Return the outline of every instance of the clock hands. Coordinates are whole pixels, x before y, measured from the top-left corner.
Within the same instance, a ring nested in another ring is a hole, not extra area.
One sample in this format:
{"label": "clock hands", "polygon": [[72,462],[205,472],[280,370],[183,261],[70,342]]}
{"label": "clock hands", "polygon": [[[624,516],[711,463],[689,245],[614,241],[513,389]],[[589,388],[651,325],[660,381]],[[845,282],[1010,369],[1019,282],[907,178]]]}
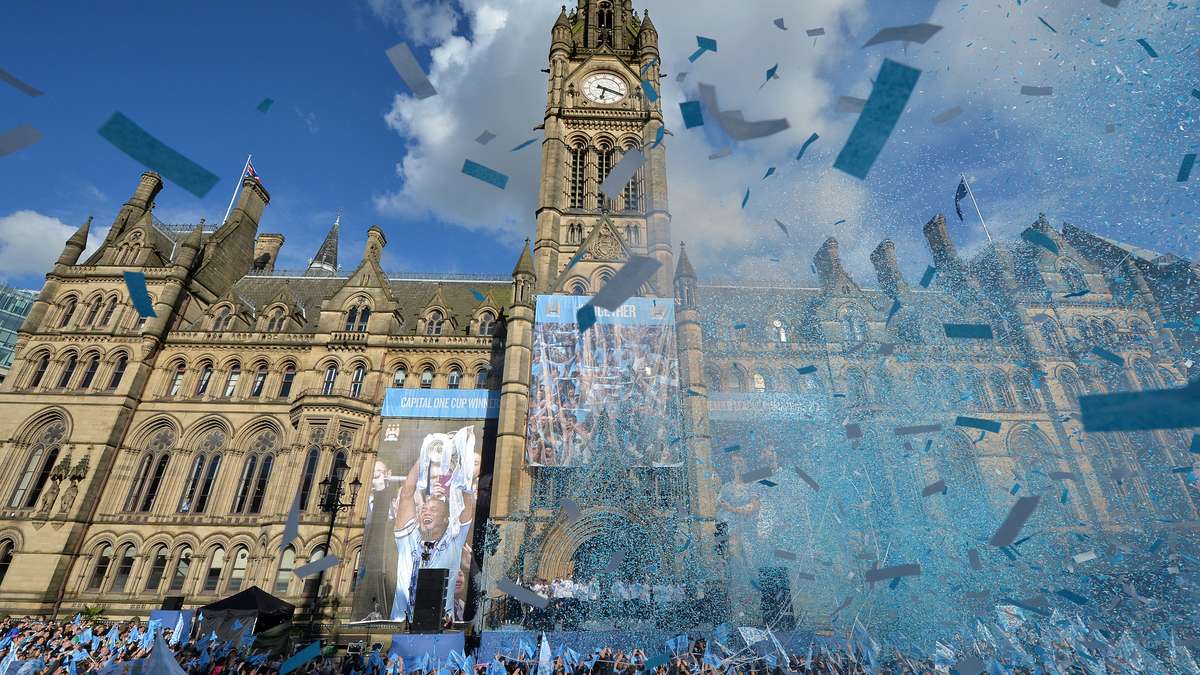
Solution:
{"label": "clock hands", "polygon": [[607,88],[602,85],[598,85],[598,88],[603,92],[607,92],[612,94],[615,96],[619,97],[621,94],[618,92]]}

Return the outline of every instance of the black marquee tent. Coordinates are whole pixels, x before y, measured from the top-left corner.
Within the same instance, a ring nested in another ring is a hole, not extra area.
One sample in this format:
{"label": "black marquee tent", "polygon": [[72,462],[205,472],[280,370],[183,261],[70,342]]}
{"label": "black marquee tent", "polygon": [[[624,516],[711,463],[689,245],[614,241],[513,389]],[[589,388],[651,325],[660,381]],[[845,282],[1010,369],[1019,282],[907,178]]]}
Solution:
{"label": "black marquee tent", "polygon": [[[212,631],[216,632],[220,640],[234,639],[245,631],[245,627],[252,626],[251,632],[256,634],[292,620],[295,606],[262,590],[256,586],[252,586],[240,592],[197,609],[196,613],[200,631],[199,635],[205,635]],[[235,623],[239,624],[239,628],[233,628]]]}

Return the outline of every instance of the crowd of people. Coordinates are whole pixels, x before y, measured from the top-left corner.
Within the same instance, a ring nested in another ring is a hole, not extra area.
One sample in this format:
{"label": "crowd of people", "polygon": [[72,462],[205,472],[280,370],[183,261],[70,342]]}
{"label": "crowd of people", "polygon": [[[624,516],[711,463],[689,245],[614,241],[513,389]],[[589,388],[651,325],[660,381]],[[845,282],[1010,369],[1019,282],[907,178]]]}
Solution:
{"label": "crowd of people", "polygon": [[304,675],[617,675],[782,675],[786,673],[833,673],[839,675],[866,673],[1051,673],[1174,672],[1200,674],[1199,668],[1185,645],[1195,646],[1196,640],[1179,640],[1149,650],[1127,633],[1117,635],[1087,628],[1078,620],[1067,619],[1035,627],[977,627],[973,635],[960,635],[922,655],[880,645],[857,624],[849,636],[808,642],[805,649],[787,650],[771,632],[752,628],[718,629],[710,636],[691,640],[684,634],[656,646],[625,651],[605,646],[583,655],[564,643],[553,645],[544,637],[537,645],[522,639],[513,649],[470,657],[459,651],[440,658],[432,655],[410,656],[409,662],[377,645],[368,650],[338,655],[332,646],[299,645],[283,654],[255,648],[253,635],[232,644],[219,641],[214,634],[188,637],[174,635],[174,628],[134,621],[118,623],[91,621],[79,617],[61,622],[39,618],[10,618],[0,621],[0,675],[57,675],[139,673],[150,675],[251,675],[286,672]]}
{"label": "crowd of people", "polygon": [[538,580],[531,584],[530,588],[539,594],[552,599],[570,599],[594,601],[610,597],[619,600],[640,600],[646,602],[670,602],[684,599],[685,590],[682,584],[650,584],[617,580],[611,583],[611,594],[605,594],[604,585],[597,577],[588,582],[565,578],[567,579]]}

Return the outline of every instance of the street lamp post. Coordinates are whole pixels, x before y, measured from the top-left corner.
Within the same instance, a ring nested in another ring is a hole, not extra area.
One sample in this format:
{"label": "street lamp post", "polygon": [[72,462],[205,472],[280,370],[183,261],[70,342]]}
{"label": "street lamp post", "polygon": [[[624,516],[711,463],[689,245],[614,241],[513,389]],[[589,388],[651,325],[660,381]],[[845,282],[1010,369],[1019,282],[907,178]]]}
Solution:
{"label": "street lamp post", "polygon": [[[329,522],[325,538],[324,555],[330,555],[332,538],[338,513],[353,510],[362,483],[357,476],[347,485],[343,485],[343,476],[345,471],[351,468],[339,454],[335,465],[331,468],[329,476],[319,482],[321,493],[320,509],[329,515]],[[318,616],[321,584],[325,574],[323,570],[311,586],[309,602],[310,606],[310,624],[315,624]],[[343,501],[349,491],[348,501]]]}

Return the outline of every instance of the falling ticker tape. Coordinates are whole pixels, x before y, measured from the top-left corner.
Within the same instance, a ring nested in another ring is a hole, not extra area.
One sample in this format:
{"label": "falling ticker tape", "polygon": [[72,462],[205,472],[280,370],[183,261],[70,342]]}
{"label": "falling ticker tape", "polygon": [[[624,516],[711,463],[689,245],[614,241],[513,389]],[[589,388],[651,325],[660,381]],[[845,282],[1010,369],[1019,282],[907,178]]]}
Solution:
{"label": "falling ticker tape", "polygon": [[17,78],[7,71],[0,69],[0,81],[3,81],[20,90],[32,97],[36,97],[40,96],[44,93]]}
{"label": "falling ticker tape", "polygon": [[947,488],[943,479],[940,479],[925,487],[922,492],[922,497],[928,497],[938,493],[946,492]]}
{"label": "falling ticker tape", "polygon": [[986,324],[957,324],[947,323],[943,325],[946,338],[963,339],[993,339],[993,333],[990,325]]}
{"label": "falling ticker tape", "polygon": [[334,555],[326,555],[319,559],[294,569],[294,574],[299,578],[304,578],[324,571],[339,564],[340,560]]}
{"label": "falling ticker tape", "polygon": [[217,184],[218,177],[152,136],[122,113],[116,111],[97,132],[121,151],[140,163],[182,187],[201,199]]}
{"label": "falling ticker tape", "polygon": [[701,102],[697,101],[686,101],[680,103],[680,108],[686,129],[704,125]]}
{"label": "falling ticker tape", "polygon": [[1151,390],[1082,396],[1080,400],[1080,415],[1085,431],[1092,432],[1148,430],[1155,429],[1170,429],[1200,426],[1200,380],[1182,388]]}
{"label": "falling ticker tape", "polygon": [[506,188],[508,176],[500,172],[468,159],[464,162],[462,173],[497,187],[502,190]]}
{"label": "falling ticker tape", "polygon": [[386,54],[395,69],[407,86],[418,99],[423,99],[433,96],[438,93],[429,80],[409,47],[406,43],[399,43],[386,50]]}
{"label": "falling ticker tape", "polygon": [[921,573],[921,568],[919,564],[913,563],[866,570],[864,574],[864,580],[867,582],[875,582],[888,579],[907,576],[919,576]]}
{"label": "falling ticker tape", "polygon": [[923,44],[943,28],[938,25],[922,23],[918,24],[891,27],[882,29],[863,45],[864,48],[878,44],[895,41],[912,42]]}
{"label": "falling ticker tape", "polygon": [[157,317],[152,306],[152,301],[147,290],[144,273],[140,272],[124,271],[123,275],[131,301],[141,317],[148,318]]}
{"label": "falling ticker tape", "polygon": [[1058,255],[1059,251],[1057,244],[1047,235],[1039,230],[1032,228],[1028,228],[1021,234],[1021,238],[1030,243],[1043,247],[1054,255]]}
{"label": "falling ticker tape", "polygon": [[1040,495],[1021,498],[1014,504],[1005,520],[989,540],[990,545],[998,547],[1008,546],[1014,542],[1021,529],[1037,507],[1040,500]]}
{"label": "falling ticker tape", "polygon": [[627,151],[609,173],[598,189],[607,197],[615,199],[626,186],[646,160],[645,154],[638,149],[634,148]]}
{"label": "falling ticker tape", "polygon": [[738,479],[743,483],[749,483],[770,477],[775,472],[767,466],[744,473]]}
{"label": "falling ticker tape", "polygon": [[661,266],[660,261],[646,256],[632,256],[621,268],[596,294],[590,304],[612,311],[616,310],[630,297],[637,293],[641,286],[653,276]]}
{"label": "falling ticker tape", "polygon": [[35,128],[29,124],[25,124],[0,134],[0,157],[10,154],[34,144],[43,138],[42,134]]}
{"label": "falling ticker tape", "polygon": [[548,598],[517,584],[510,580],[506,579],[500,579],[497,584],[498,590],[523,603],[543,609],[549,605],[549,598]]}
{"label": "falling ticker tape", "polygon": [[960,115],[963,111],[961,107],[956,106],[932,118],[932,122],[935,124],[942,124],[951,120]]}
{"label": "falling ticker tape", "polygon": [[957,416],[955,426],[973,428],[998,433],[1001,428],[1001,422],[997,421],[965,416]]}
{"label": "falling ticker tape", "polygon": [[928,288],[936,273],[936,269],[932,266],[928,266],[922,277],[920,284],[922,288]]}
{"label": "falling ticker tape", "polygon": [[893,434],[899,436],[933,433],[941,431],[943,425],[937,424],[921,425],[899,427],[895,428]]}
{"label": "falling ticker tape", "polygon": [[839,96],[835,110],[840,113],[861,113],[866,105],[866,99],[849,96]]}
{"label": "falling ticker tape", "polygon": [[819,492],[820,488],[819,484],[798,466],[793,469],[801,479],[806,483],[815,491]]}
{"label": "falling ticker tape", "polygon": [[864,179],[878,156],[899,119],[922,71],[885,58],[870,96],[849,137],[834,163],[834,167],[856,178]]}
{"label": "falling ticker tape", "polygon": [[1049,96],[1053,94],[1053,86],[1034,86],[1022,85],[1019,92],[1023,95],[1032,96]]}

